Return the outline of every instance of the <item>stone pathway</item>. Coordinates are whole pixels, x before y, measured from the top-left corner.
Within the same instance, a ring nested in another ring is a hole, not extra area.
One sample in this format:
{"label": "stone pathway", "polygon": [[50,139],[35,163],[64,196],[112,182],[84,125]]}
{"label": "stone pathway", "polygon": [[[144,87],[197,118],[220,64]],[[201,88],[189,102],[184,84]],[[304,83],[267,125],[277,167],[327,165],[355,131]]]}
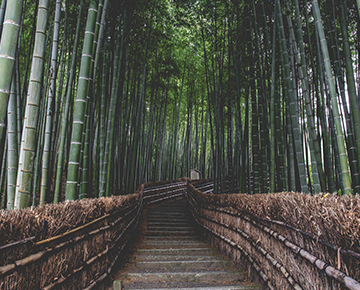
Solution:
{"label": "stone pathway", "polygon": [[124,289],[151,289],[155,290],[162,289],[193,289],[202,290],[207,289],[211,290],[240,289],[261,289],[260,287],[248,282],[244,282],[244,275],[242,271],[233,267],[231,262],[222,257],[219,253],[200,237],[196,233],[196,231],[192,224],[191,217],[188,211],[185,199],[178,199],[149,209],[147,211],[147,229],[144,238],[132,259],[132,262],[115,277],[115,279],[121,279]]}

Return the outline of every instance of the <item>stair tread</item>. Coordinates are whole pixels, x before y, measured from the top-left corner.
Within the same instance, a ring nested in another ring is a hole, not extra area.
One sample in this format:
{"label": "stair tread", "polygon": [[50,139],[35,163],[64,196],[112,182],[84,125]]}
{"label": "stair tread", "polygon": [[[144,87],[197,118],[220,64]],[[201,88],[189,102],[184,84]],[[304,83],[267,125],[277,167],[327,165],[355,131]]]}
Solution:
{"label": "stair tread", "polygon": [[126,289],[139,290],[145,289],[152,290],[161,290],[165,289],[170,290],[246,290],[257,289],[261,289],[260,287],[256,286],[243,286],[239,285],[241,286],[231,286],[205,287],[193,287],[189,288],[189,287],[184,288],[184,287],[171,288],[165,287],[167,288],[128,288]]}
{"label": "stair tread", "polygon": [[207,260],[223,260],[227,261],[221,256],[211,255],[205,255],[207,256],[201,255],[191,255],[187,256],[181,255],[140,255],[142,256],[137,256],[137,261],[186,261]]}
{"label": "stair tread", "polygon": [[261,286],[256,286],[251,283],[245,282],[237,282],[219,283],[199,282],[195,283],[191,282],[175,282],[155,281],[157,282],[149,281],[144,282],[138,281],[134,282],[128,281],[126,284],[126,289],[138,290],[142,289],[155,290],[165,289],[169,290],[173,290],[177,289],[182,290],[188,290],[192,289],[197,290],[240,290],[261,289]]}
{"label": "stair tread", "polygon": [[[135,258],[132,265],[127,272],[124,272],[123,281],[125,288],[134,290],[141,289],[151,289],[156,290],[165,289],[172,290],[177,289],[188,290],[192,289],[203,290],[212,290],[261,289],[251,283],[243,282],[244,274],[241,270],[235,269],[229,261],[223,257],[202,238],[198,236],[188,211],[186,209],[187,205],[180,200],[171,203],[167,203],[159,207],[148,208],[146,217],[147,225],[147,229],[144,235],[144,239],[135,252]],[[183,203],[181,207],[175,205],[180,202]]]}

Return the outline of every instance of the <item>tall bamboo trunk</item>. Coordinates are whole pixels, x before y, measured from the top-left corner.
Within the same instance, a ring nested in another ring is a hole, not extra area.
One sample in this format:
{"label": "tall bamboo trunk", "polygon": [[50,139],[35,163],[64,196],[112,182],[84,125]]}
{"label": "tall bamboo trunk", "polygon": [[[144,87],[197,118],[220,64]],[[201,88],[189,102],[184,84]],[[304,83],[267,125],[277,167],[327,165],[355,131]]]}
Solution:
{"label": "tall bamboo trunk", "polygon": [[49,0],[39,0],[38,15],[36,32],[34,50],[31,68],[30,83],[28,89],[28,94],[26,105],[22,137],[17,178],[17,184],[15,200],[15,208],[23,208],[29,206],[32,192],[34,170],[38,132],[38,120],[41,97],[41,92],[43,80],[44,64],[44,59],[46,51],[46,34],[48,18],[48,14]]}
{"label": "tall bamboo trunk", "polygon": [[8,118],[7,122],[8,126],[8,139],[7,162],[8,166],[7,177],[7,198],[6,209],[13,209],[14,207],[15,196],[16,188],[16,179],[18,163],[18,143],[17,136],[18,138],[17,129],[17,109],[16,111],[17,104],[16,79],[14,74],[13,77],[8,107]]}
{"label": "tall bamboo trunk", "polygon": [[0,41],[1,39],[1,38],[3,26],[4,19],[5,13],[6,8],[7,0],[2,0],[0,8]]}
{"label": "tall bamboo trunk", "polygon": [[56,177],[54,195],[54,202],[58,202],[60,199],[62,181],[63,169],[65,158],[65,149],[67,141],[67,134],[69,118],[70,114],[69,115],[72,102],[71,99],[74,80],[76,74],[75,70],[76,62],[76,57],[78,48],[80,28],[81,18],[82,13],[83,1],[81,1],[78,8],[78,16],[76,29],[72,55],[71,60],[69,72],[69,76],[67,82],[67,86],[65,102],[65,106],[62,114],[60,130],[60,142],[58,151],[58,155],[56,171]]}
{"label": "tall bamboo trunk", "polygon": [[352,194],[351,181],[350,176],[348,168],[348,159],[345,147],[345,143],[343,130],[341,122],[339,108],[338,106],[334,79],[332,71],[328,49],[323,26],[320,13],[319,4],[317,0],[312,0],[312,9],[315,20],[315,24],[319,35],[321,48],[322,53],[325,65],[325,69],[329,90],[331,100],[332,112],[334,119],[337,138],[337,142],[339,153],[340,162],[342,179],[344,184],[344,188],[345,194]]}
{"label": "tall bamboo trunk", "polygon": [[40,195],[40,205],[46,204],[46,198],[48,187],[48,175],[49,163],[51,151],[51,138],[53,117],[53,113],[54,105],[53,103],[56,92],[57,68],[58,46],[59,39],[60,21],[62,1],[60,0],[56,0],[55,20],[53,38],[52,48],[51,65],[50,72],[51,70],[50,82],[48,95],[47,112],[46,116],[45,133],[45,137],[43,149],[42,160],[41,188]]}
{"label": "tall bamboo trunk", "polygon": [[80,68],[79,77],[75,107],[73,124],[72,125],[72,130],[67,178],[65,197],[66,200],[75,200],[77,197],[78,172],[80,161],[80,152],[82,144],[82,139],[85,116],[85,112],[91,74],[90,67],[91,69],[92,55],[92,45],[94,37],[96,17],[97,13],[97,5],[95,0],[90,0],[90,5],[88,11],[87,21],[83,47],[83,50]]}
{"label": "tall bamboo trunk", "polygon": [[12,79],[18,38],[20,27],[22,8],[22,0],[9,0],[7,3],[3,24],[4,24],[0,40],[0,114],[0,148],[2,150],[6,132],[6,124],[8,100],[9,97]]}
{"label": "tall bamboo trunk", "polygon": [[286,83],[289,101],[289,108],[291,116],[291,124],[294,141],[294,146],[296,155],[297,167],[299,172],[299,176],[301,188],[301,191],[307,193],[309,192],[306,179],[305,164],[303,152],[302,140],[300,135],[299,120],[299,116],[298,112],[296,96],[294,91],[292,81],[290,76],[290,72],[289,57],[286,45],[285,35],[282,17],[281,12],[280,1],[278,0],[276,2],[278,12],[279,10],[277,19],[281,50],[282,50],[282,57],[285,75],[285,79]]}

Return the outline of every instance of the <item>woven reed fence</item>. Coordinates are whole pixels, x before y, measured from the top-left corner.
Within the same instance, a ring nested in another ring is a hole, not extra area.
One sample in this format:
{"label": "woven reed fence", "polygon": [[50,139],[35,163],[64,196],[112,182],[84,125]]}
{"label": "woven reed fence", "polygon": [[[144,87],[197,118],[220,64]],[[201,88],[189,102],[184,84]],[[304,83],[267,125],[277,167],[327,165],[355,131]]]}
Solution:
{"label": "woven reed fence", "polygon": [[[138,223],[144,205],[158,202],[183,195],[186,191],[186,178],[177,180],[145,184],[141,185],[135,193],[130,195],[101,199],[91,199],[36,208],[10,212],[6,211],[0,212],[0,234],[4,240],[12,242],[6,244],[0,243],[0,289],[95,289],[106,289],[105,279],[109,276]],[[25,231],[29,237],[22,238]]]}
{"label": "woven reed fence", "polygon": [[[272,220],[267,216],[258,216],[254,213],[253,208],[266,208],[264,212],[271,211],[272,203],[265,204],[261,197],[237,194],[221,195],[207,194],[197,189],[206,188],[207,182],[198,181],[193,184],[188,183],[187,197],[193,215],[198,224],[203,228],[208,239],[233,261],[248,271],[248,276],[263,285],[263,289],[353,289],[360,290],[360,285],[358,281],[360,277],[360,255],[353,251],[343,249],[295,227],[281,221]],[[281,211],[280,205],[273,210]],[[287,210],[291,211],[295,212],[293,208]]]}

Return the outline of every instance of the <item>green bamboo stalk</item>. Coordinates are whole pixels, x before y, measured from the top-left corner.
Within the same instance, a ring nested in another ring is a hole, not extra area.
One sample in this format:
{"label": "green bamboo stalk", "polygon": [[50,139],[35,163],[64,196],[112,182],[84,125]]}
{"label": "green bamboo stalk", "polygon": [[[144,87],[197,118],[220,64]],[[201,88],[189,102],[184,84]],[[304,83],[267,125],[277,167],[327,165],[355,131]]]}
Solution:
{"label": "green bamboo stalk", "polygon": [[7,209],[13,209],[14,207],[15,196],[16,186],[16,180],[18,161],[18,143],[17,139],[18,135],[17,128],[17,91],[16,93],[17,86],[15,74],[13,74],[13,78],[11,87],[11,91],[9,99],[8,110],[8,118],[7,122],[8,128],[8,139],[7,162],[8,166],[7,175]]}
{"label": "green bamboo stalk", "polygon": [[[296,17],[295,21],[296,27],[297,36],[299,45],[299,50],[294,42],[294,50],[296,62],[299,67],[299,74],[301,82],[302,88],[302,93],[305,99],[307,118],[308,129],[310,134],[310,143],[311,152],[312,171],[314,187],[315,192],[319,193],[321,190],[325,191],[325,178],[324,173],[322,167],[321,154],[319,142],[315,129],[314,115],[309,91],[310,89],[308,81],[307,69],[306,62],[304,45],[302,32],[300,18],[300,12],[298,0],[294,0]],[[288,15],[288,20],[290,23],[290,28],[291,32],[290,37],[295,40],[295,35],[293,31],[290,17]],[[287,9],[290,13],[289,1],[287,1]]]}
{"label": "green bamboo stalk", "polygon": [[307,193],[309,192],[306,179],[305,165],[303,151],[302,140],[300,134],[299,122],[299,118],[296,101],[295,95],[292,87],[292,83],[290,75],[289,58],[286,46],[285,34],[281,12],[280,0],[276,0],[276,4],[278,7],[278,15],[277,19],[279,26],[278,26],[280,42],[280,46],[282,51],[284,66],[285,73],[284,77],[287,84],[287,88],[289,100],[289,113],[291,116],[291,124],[294,141],[294,146],[296,153],[297,164],[299,172],[300,183],[302,192]]}
{"label": "green bamboo stalk", "polygon": [[[0,209],[4,209],[6,208],[7,192],[6,187],[7,189],[7,179],[6,172],[7,158],[7,154],[3,154],[3,156],[1,164],[0,183],[0,192],[2,192]],[[7,140],[7,136],[6,134],[4,150],[6,153],[8,144]]]}
{"label": "green bamboo stalk", "polygon": [[289,102],[290,101],[286,100],[286,127],[288,140],[287,141],[287,150],[288,158],[287,156],[288,162],[289,182],[287,190],[294,191],[296,190],[296,186],[295,167],[295,161],[294,148],[294,144],[293,133],[291,124],[290,109]]}
{"label": "green bamboo stalk", "polygon": [[105,132],[105,105],[107,77],[108,67],[109,61],[105,54],[104,57],[103,63],[102,78],[102,85],[100,110],[99,131],[100,138],[99,143],[99,177],[99,183],[98,194],[99,198],[104,196],[104,191],[101,191],[100,186],[101,186],[101,182],[104,175],[103,169],[104,157],[104,153],[105,137],[106,139]]}
{"label": "green bamboo stalk", "polygon": [[[36,30],[36,23],[37,19],[36,15],[34,15],[33,20],[31,34],[30,44],[27,51],[27,55],[26,66],[24,74],[24,76],[21,88],[22,88],[20,95],[22,96],[21,116],[25,116],[24,115],[26,104],[26,99],[27,95],[26,95],[28,88],[28,80],[30,72],[31,61],[32,53],[34,45]],[[39,1],[35,1],[35,11],[39,11],[38,10]],[[23,11],[26,11],[26,5],[27,1],[24,1],[24,6]],[[24,17],[22,18],[25,18],[25,14]]]}
{"label": "green bamboo stalk", "polygon": [[320,13],[319,5],[317,0],[312,0],[312,8],[315,21],[316,28],[318,32],[320,40],[321,49],[324,61],[327,79],[331,101],[332,111],[334,119],[335,126],[337,138],[337,142],[339,153],[340,162],[341,168],[341,173],[344,185],[345,194],[352,194],[351,181],[348,166],[348,157],[346,153],[344,136],[342,127],[337,99],[335,85],[330,60],[328,49],[323,26]]}
{"label": "green bamboo stalk", "polygon": [[[276,189],[275,175],[276,165],[276,159],[275,161],[276,155],[276,143],[275,139],[276,134],[275,123],[275,98],[276,78],[276,70],[275,72],[276,64],[276,41],[277,21],[274,21],[273,30],[272,58],[271,75],[271,83],[270,106],[270,135],[271,133],[270,142],[271,142],[270,147],[271,147],[270,152],[270,193],[274,193]],[[276,17],[276,12],[275,15]]]}
{"label": "green bamboo stalk", "polygon": [[[99,119],[99,125],[98,123],[99,131],[99,144],[98,148],[99,156],[96,154],[95,166],[99,170],[100,178],[96,178],[95,187],[95,196],[101,196],[100,191],[100,180],[102,175],[102,168],[104,152],[104,142],[105,104],[106,84],[106,80],[105,76],[107,68],[107,62],[104,62],[103,65],[102,77],[101,94],[100,102]],[[100,8],[98,15],[99,17],[101,14],[100,27],[97,22],[97,29],[99,29],[96,48],[95,57],[93,77],[94,81],[96,80],[97,71],[100,58],[100,53],[104,36],[104,32],[106,23],[106,16],[107,12],[108,0],[105,0],[103,7],[101,3],[99,3],[99,9],[101,5],[102,7],[102,13],[100,13]],[[105,42],[105,46],[104,50],[106,53],[106,46],[107,42]]]}
{"label": "green bamboo stalk", "polygon": [[252,110],[251,111],[252,116],[251,129],[252,146],[253,164],[253,193],[256,194],[260,192],[259,181],[259,159],[260,157],[258,156],[259,152],[259,143],[258,124],[257,105],[255,87],[255,81],[253,73],[253,71],[251,71],[250,80],[251,106]]}
{"label": "green bamboo stalk", "polygon": [[100,179],[100,187],[99,196],[108,196],[109,192],[106,192],[107,182],[110,177],[110,173],[108,170],[108,163],[111,162],[111,157],[109,152],[111,147],[110,144],[112,140],[114,131],[112,128],[114,128],[116,105],[118,93],[120,72],[121,63],[122,43],[118,38],[116,49],[114,63],[112,80],[111,97],[109,107],[107,123],[106,132],[106,139],[104,149],[103,147],[104,153],[104,157],[102,167]]}
{"label": "green bamboo stalk", "polygon": [[98,113],[96,117],[96,115],[93,117],[97,119],[93,121],[96,125],[94,129],[95,130],[94,135],[94,140],[93,145],[94,143],[93,154],[94,158],[93,171],[93,175],[92,182],[94,185],[93,189],[94,193],[94,198],[100,197],[99,196],[99,180],[98,175],[100,171],[99,163],[100,157],[99,155],[101,150],[100,149],[100,120],[99,122],[100,108],[101,104],[99,102],[98,107]]}
{"label": "green bamboo stalk", "polygon": [[[288,188],[288,177],[286,167],[286,156],[284,142],[285,144],[284,138],[284,134],[285,130],[283,130],[284,127],[281,116],[281,103],[279,91],[279,71],[276,75],[275,95],[275,112],[276,130],[277,130],[276,134],[276,138],[278,146],[278,155],[279,159],[277,163],[278,170],[279,176],[278,178],[279,182],[279,188],[278,186],[279,191],[286,191]],[[279,60],[276,61],[279,62]]]}
{"label": "green bamboo stalk", "polygon": [[101,17],[100,25],[99,30],[97,42],[95,57],[94,71],[93,75],[95,80],[96,76],[98,65],[100,58],[100,53],[104,36],[104,32],[106,24],[106,19],[108,3],[109,0],[105,0],[104,3],[102,10]]}
{"label": "green bamboo stalk", "polygon": [[80,154],[83,128],[84,122],[84,118],[86,106],[89,87],[88,85],[91,77],[91,71],[90,71],[92,59],[92,45],[94,36],[97,11],[96,0],[90,0],[90,4],[89,6],[82,55],[79,76],[73,123],[69,156],[69,162],[65,195],[65,200],[75,200],[77,197],[78,171],[80,160]]}
{"label": "green bamboo stalk", "polygon": [[249,123],[251,119],[249,118],[250,104],[249,96],[250,94],[250,85],[247,81],[245,91],[245,120],[243,132],[242,145],[243,150],[242,151],[242,156],[243,164],[241,172],[242,180],[241,184],[240,185],[240,191],[242,192],[251,193],[250,190],[250,169],[249,146]]}
{"label": "green bamboo stalk", "polygon": [[89,192],[92,192],[92,182],[88,182],[93,179],[93,168],[96,164],[93,164],[93,155],[88,151],[92,149],[93,142],[86,142],[86,139],[90,140],[94,139],[93,133],[95,113],[95,109],[97,100],[92,99],[92,95],[96,93],[95,83],[97,79],[97,72],[96,68],[98,64],[95,59],[97,51],[100,51],[102,47],[102,41],[105,22],[100,19],[107,17],[106,16],[107,9],[104,5],[104,0],[98,0],[98,8],[96,18],[95,29],[92,47],[92,61],[90,67],[90,80],[87,99],[86,112],[84,123],[86,125],[83,129],[83,135],[82,142],[83,146],[80,153],[81,166],[79,166],[80,184],[80,188],[79,197],[81,194],[81,198],[85,198]]}
{"label": "green bamboo stalk", "polygon": [[[138,177],[137,179],[138,174],[139,162],[139,150],[141,142],[141,132],[142,120],[141,121],[144,104],[144,89],[146,78],[147,73],[146,66],[146,62],[144,60],[142,78],[142,82],[138,82],[138,84],[136,103],[132,112],[133,118],[133,124],[134,128],[136,128],[133,132],[131,143],[131,151],[130,155],[131,159],[130,163],[130,167],[129,183],[131,192],[135,191],[138,181]],[[145,60],[146,60],[147,48],[145,50]],[[141,83],[141,88],[139,87]]]}
{"label": "green bamboo stalk", "polygon": [[[98,0],[98,6],[96,20],[95,27],[95,31],[94,36],[92,49],[93,55],[93,61],[95,64],[95,52],[97,51],[98,43],[99,32],[101,25],[101,21],[103,13],[102,13],[104,6],[104,0]],[[94,67],[93,68],[94,70]]]}
{"label": "green bamboo stalk", "polygon": [[41,168],[41,157],[42,159],[41,151],[43,147],[45,130],[46,113],[46,109],[45,108],[47,103],[45,98],[41,99],[40,112],[41,119],[39,116],[39,122],[38,126],[40,130],[38,135],[40,136],[37,141],[36,152],[37,150],[36,155],[34,169],[33,187],[32,198],[32,207],[36,206],[37,196],[39,183]]}
{"label": "green bamboo stalk", "polygon": [[[8,193],[4,190],[3,189],[1,196],[1,200],[0,209],[5,209],[6,199],[6,193]],[[6,188],[6,184],[4,185]],[[6,179],[5,182],[6,183]]]}
{"label": "green bamboo stalk", "polygon": [[348,109],[348,99],[346,95],[345,88],[344,70],[341,65],[342,60],[340,58],[338,39],[338,35],[336,22],[335,11],[335,5],[333,0],[332,2],[333,18],[334,19],[330,20],[330,13],[328,13],[328,7],[327,3],[324,3],[325,13],[325,17],[327,24],[329,28],[329,38],[333,60],[335,66],[334,73],[335,78],[334,79],[336,88],[338,88],[340,97],[342,101],[342,105],[339,104],[341,111],[344,115],[346,124],[346,135],[345,140],[348,153],[349,162],[350,168],[353,187],[355,187],[355,191],[358,191],[360,189],[359,178],[359,168],[357,159],[356,144],[355,140],[353,124],[351,114]]}
{"label": "green bamboo stalk", "polygon": [[[314,80],[313,84],[314,90],[314,95],[317,102],[317,119],[320,124],[318,126],[319,128],[321,124],[322,133],[323,138],[322,138],[324,146],[323,147],[325,175],[327,180],[328,187],[323,190],[327,190],[332,193],[336,192],[334,180],[334,174],[332,160],[331,147],[331,143],[329,133],[329,127],[326,120],[325,113],[325,105],[323,87],[322,85],[319,85],[319,78],[321,83],[323,79],[317,75],[323,75],[323,70],[319,68],[319,72],[316,71],[317,66],[314,63],[314,58],[313,45],[309,45],[310,55],[310,61],[311,69],[314,73],[313,74]],[[309,43],[312,43],[311,39],[309,18],[305,12],[306,25],[308,40]],[[315,41],[316,50],[318,54],[318,59],[321,60],[320,50],[318,41]],[[320,86],[321,93],[319,93],[319,88]],[[317,33],[315,29],[316,38],[317,37]],[[321,137],[318,137],[318,140],[321,140]]]}
{"label": "green bamboo stalk", "polygon": [[[105,143],[105,109],[107,80],[108,67],[109,61],[107,55],[105,52],[102,67],[102,76],[101,93],[101,97],[99,101],[100,110],[99,111],[99,159],[98,166],[99,174],[99,178],[97,178],[98,182],[98,187],[96,190],[98,197],[102,197],[104,194],[104,192],[101,193],[100,189],[103,173],[102,171],[104,159],[104,150],[103,150]],[[105,51],[106,53],[106,48],[107,46],[105,43]]]}
{"label": "green bamboo stalk", "polygon": [[123,32],[120,39],[120,46],[118,52],[117,60],[114,62],[118,61],[117,65],[114,70],[113,83],[111,94],[111,98],[109,110],[109,117],[107,127],[106,143],[105,144],[106,148],[105,151],[105,157],[104,161],[106,162],[105,169],[102,169],[107,173],[106,182],[106,187],[105,191],[106,197],[111,195],[110,191],[110,187],[111,183],[110,177],[111,171],[112,173],[111,167],[113,164],[112,160],[113,156],[114,132],[113,130],[116,118],[116,110],[118,102],[118,94],[120,79],[120,74],[122,66],[123,52],[127,18],[126,14],[126,10],[125,8],[123,18]]}
{"label": "green bamboo stalk", "polygon": [[83,6],[83,1],[81,1],[78,7],[78,16],[76,29],[75,38],[73,46],[73,50],[71,59],[70,70],[67,85],[65,104],[64,110],[62,114],[62,118],[60,130],[60,140],[58,157],[56,173],[56,179],[54,195],[54,202],[58,202],[60,197],[62,180],[63,168],[65,157],[66,134],[68,125],[69,113],[71,105],[71,99],[73,84],[76,72],[75,70],[76,66],[76,58],[78,47],[80,30],[82,10]]}
{"label": "green bamboo stalk", "polygon": [[[352,60],[352,56],[350,48],[347,26],[346,15],[345,10],[346,8],[342,2],[340,6],[340,11],[341,21],[340,21],[343,38],[344,52],[345,56],[346,74],[347,80],[348,94],[350,101],[350,110],[353,122],[355,137],[357,152],[358,166],[354,169],[359,176],[360,152],[360,113],[357,93],[356,90],[356,84],[353,67]],[[360,184],[355,184],[356,188]],[[359,188],[356,189],[359,190]]]}
{"label": "green bamboo stalk", "polygon": [[62,0],[57,0],[56,5],[53,36],[52,51],[50,72],[51,70],[50,82],[48,95],[46,119],[45,128],[45,135],[42,158],[41,190],[40,191],[40,205],[46,204],[46,197],[48,189],[48,177],[49,161],[51,152],[51,139],[53,116],[53,103],[56,92],[57,67],[58,47],[59,40],[60,20],[61,14]]}
{"label": "green bamboo stalk", "polygon": [[21,115],[21,86],[20,88],[21,83],[20,78],[20,74],[19,61],[17,61],[16,64],[17,64],[16,77],[17,88],[16,93],[16,98],[17,98],[16,102],[17,106],[16,110],[17,120],[17,143],[18,141],[17,148],[18,155],[19,153],[21,141],[22,116]]}
{"label": "green bamboo stalk", "polygon": [[40,100],[43,78],[46,36],[46,31],[47,25],[49,0],[39,0],[38,15],[36,32],[34,49],[30,79],[28,90],[24,123],[22,137],[23,140],[21,144],[17,180],[17,184],[15,200],[15,209],[23,208],[29,206],[32,190],[32,183],[33,179],[36,150],[36,142],[38,130],[38,121]]}
{"label": "green bamboo stalk", "polygon": [[[282,158],[283,156],[283,161],[280,165],[281,171],[285,174],[282,174],[283,182],[283,188],[285,184],[286,186],[285,191],[295,191],[295,158],[294,153],[293,140],[291,128],[291,120],[289,117],[289,97],[287,77],[285,69],[285,63],[284,59],[283,46],[279,44],[281,59],[282,81],[282,97],[283,108],[282,112],[283,118],[283,135],[281,133],[283,149],[284,147]],[[279,12],[279,7],[275,7],[275,11],[277,11],[277,15],[281,15]],[[279,39],[280,37],[279,31],[278,29]],[[276,20],[277,18],[280,16],[276,16]]]}
{"label": "green bamboo stalk", "polygon": [[0,68],[1,66],[0,75],[0,145],[5,136],[6,132],[6,128],[5,121],[7,117],[7,111],[8,101],[11,85],[14,64],[16,52],[18,38],[20,26],[22,7],[22,0],[9,0],[7,3],[4,19],[2,33],[0,43]]}
{"label": "green bamboo stalk", "polygon": [[[153,149],[154,131],[155,109],[154,94],[155,96],[155,86],[152,86],[150,101],[150,107],[147,124],[148,124],[147,128],[146,141],[146,154],[144,178],[144,182],[148,182],[150,179],[149,173],[151,172],[152,155]],[[173,118],[173,125],[172,123],[173,133],[175,130],[175,115],[176,101],[174,101]],[[155,68],[155,69],[153,78],[154,82],[157,76],[157,63],[155,60],[154,64]],[[175,136],[174,134],[171,146],[171,151],[173,154],[174,150],[174,142]],[[171,157],[172,159],[172,165],[173,163],[174,157],[172,153]],[[154,59],[157,60],[157,57]],[[170,172],[171,176],[172,172]]]}
{"label": "green bamboo stalk", "polygon": [[1,38],[3,26],[4,19],[5,13],[6,8],[7,0],[2,0],[0,10],[0,41],[1,39]]}
{"label": "green bamboo stalk", "polygon": [[252,12],[254,16],[253,19],[255,43],[255,48],[254,53],[256,57],[256,61],[255,64],[257,68],[256,74],[257,78],[258,94],[258,108],[260,131],[260,141],[259,145],[261,154],[261,162],[262,166],[261,170],[262,174],[261,179],[259,176],[260,184],[260,190],[263,194],[268,192],[267,179],[267,175],[268,171],[267,166],[268,161],[267,160],[268,145],[270,142],[268,134],[265,132],[268,132],[268,123],[266,95],[265,84],[265,75],[262,63],[262,55],[267,53],[262,51],[259,42],[258,29],[256,12],[255,1],[253,0],[252,3]]}
{"label": "green bamboo stalk", "polygon": [[[326,151],[326,160],[328,164],[328,171],[327,175],[330,176],[328,179],[330,193],[331,192],[333,193],[339,190],[338,192],[344,193],[344,185],[341,174],[339,152],[336,137],[337,139],[336,133],[329,94],[327,86],[327,82],[325,78],[325,66],[322,54],[320,43],[320,39],[319,34],[317,29],[315,29],[316,45],[318,61],[317,67],[319,76],[320,92],[321,99],[319,101],[319,107],[322,109],[320,114],[321,118],[321,125],[323,129],[323,133],[324,137],[323,140],[325,145]],[[330,112],[329,115],[326,111],[326,108]]]}
{"label": "green bamboo stalk", "polygon": [[[56,170],[56,154],[58,147],[59,143],[59,139],[61,115],[60,114],[64,107],[65,103],[62,98],[64,89],[64,79],[69,76],[64,72],[70,68],[67,65],[67,59],[69,59],[66,54],[67,54],[68,32],[66,29],[63,34],[61,49],[60,57],[59,61],[60,65],[58,76],[58,87],[55,102],[54,115],[53,119],[54,119],[52,127],[51,142],[52,146],[51,147],[51,152],[54,152],[51,155],[51,159],[50,163],[52,172]],[[64,27],[68,26],[69,17],[68,16],[69,4],[69,0],[65,0],[65,18]],[[54,188],[54,184],[52,184],[52,188]],[[66,93],[66,86],[65,91]]]}
{"label": "green bamboo stalk", "polygon": [[87,197],[89,188],[88,174],[89,158],[89,149],[90,129],[90,118],[89,114],[90,108],[88,108],[88,111],[86,117],[85,115],[86,121],[86,127],[85,140],[83,152],[83,159],[81,175],[81,181],[80,186],[79,199],[82,199]]}

